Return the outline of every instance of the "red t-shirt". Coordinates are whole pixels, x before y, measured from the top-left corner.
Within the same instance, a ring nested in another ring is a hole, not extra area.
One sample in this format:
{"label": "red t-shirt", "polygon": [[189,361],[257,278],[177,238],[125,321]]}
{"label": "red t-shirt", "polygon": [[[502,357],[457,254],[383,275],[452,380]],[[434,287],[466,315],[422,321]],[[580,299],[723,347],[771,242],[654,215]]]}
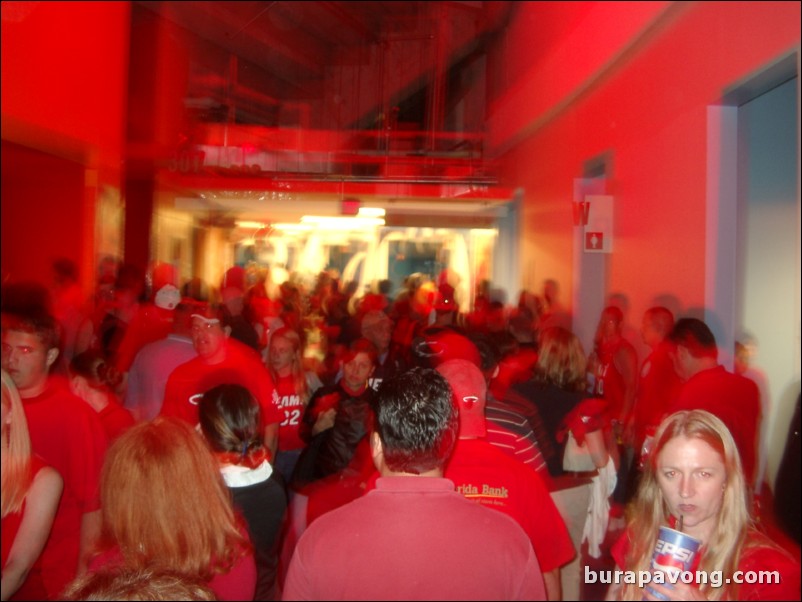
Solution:
{"label": "red t-shirt", "polygon": [[107,439],[97,414],[83,401],[71,393],[61,379],[52,378],[47,388],[41,395],[23,400],[33,451],[60,474],[64,481],[64,488],[49,539],[41,555],[44,584],[51,598],[59,596],[64,587],[75,577],[79,552],[81,521],[83,514],[100,509],[99,478],[107,447]]}
{"label": "red t-shirt", "polygon": [[[624,409],[627,386],[625,375],[620,372],[615,362],[617,356],[621,362],[631,361],[633,370],[632,378],[637,379],[637,355],[631,344],[622,338],[613,344],[603,345],[599,352],[599,363],[596,370],[593,394],[606,400],[608,404],[609,417],[613,420],[626,420],[627,417],[622,415]],[[637,383],[633,382],[632,387]]]}
{"label": "red t-shirt", "polygon": [[299,429],[305,409],[305,405],[296,390],[295,379],[293,375],[285,377],[279,377],[275,383],[274,402],[281,410],[283,418],[279,426],[279,450],[286,451],[300,449],[306,446],[299,434]]}
{"label": "red t-shirt", "polygon": [[121,372],[127,372],[130,368],[138,351],[147,344],[164,338],[173,331],[174,311],[161,308],[151,303],[140,305],[137,312],[126,330],[117,352],[116,361],[116,367]]}
{"label": "red t-shirt", "polygon": [[444,476],[455,483],[457,491],[467,498],[512,517],[518,522],[530,538],[542,572],[545,573],[571,562],[576,554],[565,524],[544,483],[537,473],[484,440],[478,439],[459,439],[446,468]]}
{"label": "red t-shirt", "polygon": [[97,414],[100,420],[108,439],[109,443],[114,441],[127,430],[135,424],[135,420],[131,412],[118,403],[116,400],[112,399],[106,407]]}
{"label": "red t-shirt", "polygon": [[671,404],[678,394],[681,384],[679,377],[676,372],[669,351],[671,346],[665,342],[661,342],[643,363],[640,373],[637,396],[634,409],[635,449],[639,452],[649,427],[657,427]]}
{"label": "red t-shirt", "polygon": [[261,405],[263,425],[267,425],[281,422],[285,418],[274,400],[274,386],[270,375],[256,352],[236,341],[228,340],[225,359],[220,363],[212,365],[206,364],[201,357],[197,357],[177,367],[169,377],[165,389],[165,397],[160,415],[177,417],[196,427],[198,423],[198,404],[203,394],[214,387],[224,384],[238,384],[247,388]]}

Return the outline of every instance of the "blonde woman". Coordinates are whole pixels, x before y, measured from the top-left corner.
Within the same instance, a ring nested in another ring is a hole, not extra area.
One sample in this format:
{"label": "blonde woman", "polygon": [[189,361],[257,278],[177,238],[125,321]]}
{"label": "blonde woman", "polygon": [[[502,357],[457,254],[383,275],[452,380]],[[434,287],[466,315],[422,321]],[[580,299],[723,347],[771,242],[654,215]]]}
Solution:
{"label": "blonde woman", "polygon": [[188,424],[177,419],[161,417],[151,422],[136,425],[121,436],[109,450],[101,477],[102,530],[100,554],[89,564],[92,571],[123,565],[133,569],[156,567],[203,579],[207,582],[220,600],[253,600],[256,581],[256,569],[246,530],[236,519],[230,496],[221,476],[217,462],[200,434]]}
{"label": "blonde woman", "polygon": [[268,368],[272,377],[279,406],[284,416],[279,426],[279,449],[273,465],[283,477],[288,483],[301,453],[306,444],[299,434],[299,430],[306,406],[312,395],[322,384],[314,372],[305,372],[303,365],[303,348],[301,338],[297,332],[290,327],[281,327],[273,333],[270,340],[268,354]]}
{"label": "blonde woman", "polygon": [[[661,585],[653,582],[649,585],[662,599],[637,584],[612,584],[608,593],[607,600],[798,600],[800,596],[800,564],[752,526],[747,509],[746,485],[739,455],[732,436],[722,421],[705,410],[676,412],[662,422],[655,436],[653,449],[646,465],[636,497],[631,508],[628,529],[611,550],[619,570],[648,571],[660,526],[679,528],[678,521],[682,517],[682,531],[701,541],[697,570],[707,575],[707,582],[683,583]],[[775,571],[779,581],[765,575],[761,583],[736,583],[736,571],[750,572]]]}
{"label": "blonde woman", "polygon": [[27,424],[21,400],[13,382],[6,372],[2,371],[2,485],[2,600],[39,600],[47,597],[41,578],[41,571],[37,561],[49,536],[63,488],[63,480],[57,472],[32,454]]}
{"label": "blonde woman", "polygon": [[[607,424],[603,402],[597,399],[588,399],[586,366],[587,358],[578,337],[566,329],[554,326],[544,329],[540,335],[540,348],[534,376],[528,381],[514,385],[505,399],[530,419],[551,478],[550,487],[551,496],[565,523],[575,548],[579,552],[586,535],[589,542],[589,553],[598,557],[601,553],[597,550],[607,525],[598,526],[592,533],[588,524],[590,516],[596,517],[590,524],[598,524],[598,515],[606,518],[606,497],[600,473],[614,473],[604,434]],[[560,571],[563,600],[579,599],[580,594],[581,554],[577,553],[577,557]]]}

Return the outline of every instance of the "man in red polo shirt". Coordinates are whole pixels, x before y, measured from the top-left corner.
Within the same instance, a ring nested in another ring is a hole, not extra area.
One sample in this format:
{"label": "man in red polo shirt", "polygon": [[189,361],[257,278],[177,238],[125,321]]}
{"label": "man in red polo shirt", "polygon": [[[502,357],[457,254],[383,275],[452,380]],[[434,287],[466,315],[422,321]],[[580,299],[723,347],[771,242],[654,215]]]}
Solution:
{"label": "man in red polo shirt", "polygon": [[290,563],[283,594],[285,600],[443,600],[448,599],[543,600],[545,593],[540,569],[529,539],[515,520],[471,502],[454,490],[454,483],[443,476],[443,469],[457,435],[458,416],[448,384],[436,370],[415,368],[385,380],[374,404],[374,430],[370,436],[370,454],[380,475],[375,488],[361,497],[318,518],[300,538]]}

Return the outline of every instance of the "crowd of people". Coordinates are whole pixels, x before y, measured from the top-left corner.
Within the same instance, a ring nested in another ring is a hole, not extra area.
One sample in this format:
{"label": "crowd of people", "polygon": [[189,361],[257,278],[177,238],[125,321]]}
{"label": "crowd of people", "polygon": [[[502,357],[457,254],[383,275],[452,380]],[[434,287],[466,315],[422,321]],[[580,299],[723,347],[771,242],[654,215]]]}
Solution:
{"label": "crowd of people", "polygon": [[[148,272],[104,262],[92,300],[83,302],[71,264],[58,260],[51,288],[30,282],[4,283],[2,318],[2,599],[142,599],[139,595],[228,600],[411,599],[581,599],[583,549],[596,558],[610,529],[622,532],[612,551],[618,569],[649,572],[659,527],[674,527],[702,542],[695,566],[707,572],[779,571],[777,583],[712,586],[705,581],[672,585],[612,584],[608,599],[799,599],[800,561],[758,529],[756,496],[762,484],[759,438],[763,408],[759,386],[719,364],[717,341],[705,323],[658,306],[644,313],[638,341],[629,340],[619,298],[602,311],[592,349],[584,350],[553,280],[546,281],[541,295],[526,291],[509,307],[483,282],[465,313],[457,275],[447,270],[433,278],[413,273],[394,297],[387,281],[358,297],[356,288],[325,271],[310,285],[291,279],[277,286],[258,268],[231,267],[216,287],[196,279],[180,284],[171,266],[157,265]],[[649,355],[638,358],[641,343]]]}

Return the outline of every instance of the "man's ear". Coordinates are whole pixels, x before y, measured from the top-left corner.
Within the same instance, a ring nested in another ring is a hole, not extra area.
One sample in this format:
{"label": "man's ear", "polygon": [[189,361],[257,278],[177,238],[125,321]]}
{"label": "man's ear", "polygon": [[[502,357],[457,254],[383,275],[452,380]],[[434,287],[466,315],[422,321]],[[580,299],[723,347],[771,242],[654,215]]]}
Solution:
{"label": "man's ear", "polygon": [[232,327],[228,325],[226,326],[224,326],[223,329],[224,333],[227,338],[231,336],[230,335],[232,331]]}
{"label": "man's ear", "polygon": [[52,348],[47,351],[46,356],[46,365],[48,369],[51,367],[58,357],[59,353],[59,348]]}
{"label": "man's ear", "polygon": [[374,459],[378,456],[383,454],[383,449],[379,434],[375,431],[371,433],[370,442],[371,454]]}
{"label": "man's ear", "polygon": [[74,394],[80,397],[84,396],[83,395],[82,387],[83,385],[82,381],[86,380],[79,376],[72,376],[69,381],[70,387]]}
{"label": "man's ear", "polygon": [[384,476],[387,469],[384,458],[382,442],[377,432],[374,431],[370,437],[371,454],[375,468]]}

